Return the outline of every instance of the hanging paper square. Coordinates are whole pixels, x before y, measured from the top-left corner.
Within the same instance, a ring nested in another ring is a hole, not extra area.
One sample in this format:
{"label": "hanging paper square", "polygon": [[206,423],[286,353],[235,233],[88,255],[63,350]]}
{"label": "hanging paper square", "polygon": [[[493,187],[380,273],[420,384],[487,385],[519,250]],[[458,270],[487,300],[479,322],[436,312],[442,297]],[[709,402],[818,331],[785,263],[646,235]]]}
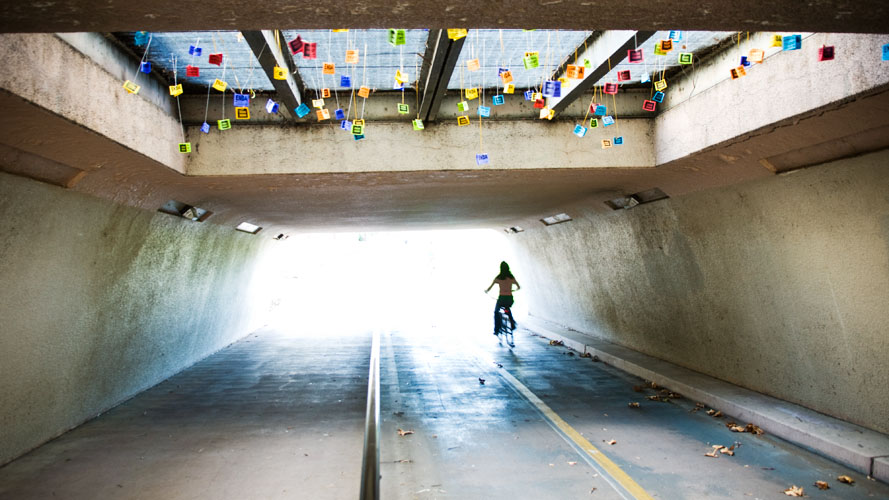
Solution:
{"label": "hanging paper square", "polygon": [[603,116],[602,121],[603,126],[607,127],[615,123],[614,118],[609,115],[605,115],[607,116]]}
{"label": "hanging paper square", "polygon": [[545,108],[545,100],[541,98],[535,100],[533,106],[536,109],[541,109]]}
{"label": "hanging paper square", "polygon": [[144,61],[140,63],[140,71],[143,73],[150,73],[152,69],[152,63],[149,61]]}
{"label": "hanging paper square", "polygon": [[180,143],[178,144],[179,152],[182,153],[191,153],[192,150],[190,142],[185,142],[187,143]]}
{"label": "hanging paper square", "polygon": [[504,104],[505,100],[504,96],[497,94],[499,95],[495,95],[492,97],[492,101],[493,105],[497,106],[502,105]]}
{"label": "hanging paper square", "polygon": [[607,110],[605,105],[596,105],[595,112],[594,110],[595,115],[599,116],[603,116],[607,114]]}
{"label": "hanging paper square", "polygon": [[513,77],[512,72],[508,70],[501,73],[500,76],[501,79],[504,84],[507,84],[513,81]]}
{"label": "hanging paper square", "polygon": [[599,124],[599,120],[595,118],[591,118],[589,123],[589,127],[592,128],[598,128]]}
{"label": "hanging paper square", "polygon": [[397,90],[402,91],[404,90],[404,84],[396,80],[393,85],[393,90]]}
{"label": "hanging paper square", "polygon": [[235,107],[235,118],[239,120],[250,120],[250,112],[249,108],[245,107]]}
{"label": "hanging paper square", "polygon": [[668,38],[674,41],[681,41],[683,37],[683,32],[678,30],[672,30],[669,32],[669,36]]}
{"label": "hanging paper square", "polygon": [[365,126],[365,120],[363,119],[355,119],[353,123],[357,125]]}
{"label": "hanging paper square", "polygon": [[644,58],[643,57],[643,49],[639,49],[633,50],[632,49],[628,50],[628,62],[633,63],[638,63],[643,62]]}
{"label": "hanging paper square", "polygon": [[304,42],[298,34],[295,39],[289,42],[288,43],[292,54],[294,55],[303,51],[304,47]]}
{"label": "hanging paper square", "polygon": [[190,45],[188,53],[193,56],[201,56],[202,54],[202,49],[201,47],[197,47],[194,45]]}
{"label": "hanging paper square", "polygon": [[406,42],[406,34],[404,29],[388,29],[388,41],[392,46],[404,45]]}
{"label": "hanging paper square", "polygon": [[661,51],[665,53],[669,52],[669,51],[673,50],[673,41],[669,39],[665,39],[667,40],[661,40],[658,45],[659,45]]}
{"label": "hanging paper square", "polygon": [[340,86],[347,88],[351,88],[351,81],[350,76],[342,75],[340,81]]}
{"label": "hanging paper square", "polygon": [[345,62],[349,64],[358,64],[359,60],[359,50],[347,50],[345,57]]}
{"label": "hanging paper square", "polygon": [[467,101],[461,101],[457,103],[458,112],[459,111],[464,112],[468,110],[469,106]]}
{"label": "hanging paper square", "polygon": [[660,42],[654,45],[654,54],[659,56],[663,56],[667,55],[667,52],[663,51],[661,48]]}
{"label": "hanging paper square", "polygon": [[472,59],[466,61],[468,71],[473,72],[478,71],[480,67],[479,60],[477,59]]}
{"label": "hanging paper square", "polygon": [[222,120],[217,120],[217,126],[220,131],[222,131],[227,130],[231,128],[231,123],[230,119],[224,119]]}
{"label": "hanging paper square", "polygon": [[744,67],[742,66],[740,66],[735,69],[740,77],[746,76],[746,71]]}
{"label": "hanging paper square", "polygon": [[623,81],[627,81],[631,79],[631,74],[630,70],[621,70],[623,71],[618,71],[617,76],[619,82]]}
{"label": "hanging paper square", "polygon": [[685,52],[680,52],[678,55],[678,63],[681,65],[688,65],[693,63],[693,53]]}
{"label": "hanging paper square", "polygon": [[533,69],[539,67],[539,57],[537,51],[529,55],[525,55],[523,59],[523,64],[525,69]]}
{"label": "hanging paper square", "polygon": [[643,110],[651,112],[655,111],[657,103],[655,101],[651,100],[644,100],[642,106]]}
{"label": "hanging paper square", "polygon": [[399,83],[406,83],[409,79],[409,74],[405,73],[400,70],[396,70],[395,80]]}
{"label": "hanging paper square", "polygon": [[405,103],[400,103],[396,106],[398,106],[398,113],[401,114],[408,114],[409,112],[409,105]]}
{"label": "hanging paper square", "polygon": [[583,138],[586,134],[588,130],[587,128],[579,124],[577,124],[574,128],[573,133],[578,137]]}
{"label": "hanging paper square", "polygon": [[128,80],[123,84],[123,88],[130,94],[138,94],[141,88],[142,87]]}
{"label": "hanging paper square", "polygon": [[587,59],[584,59],[583,64],[586,69],[590,69],[592,68],[592,64],[591,60]]}
{"label": "hanging paper square", "polygon": [[741,56],[740,61],[740,66],[749,67],[751,64],[747,56]]}
{"label": "hanging paper square", "polygon": [[309,114],[310,110],[309,106],[305,103],[303,102],[295,110],[296,115],[300,118],[302,118]]}
{"label": "hanging paper square", "polygon": [[543,86],[543,90],[542,94],[547,97],[553,97],[554,93],[555,86],[557,82],[550,80],[546,80]]}
{"label": "hanging paper square", "polygon": [[465,91],[465,95],[467,100],[473,100],[479,97],[479,92],[477,88],[467,88]]}
{"label": "hanging paper square", "polygon": [[353,134],[353,138],[356,142],[357,141],[365,139],[365,135],[363,133],[361,134]]}
{"label": "hanging paper square", "polygon": [[606,83],[604,86],[603,91],[606,95],[607,94],[613,95],[618,93],[618,85],[614,83]]}
{"label": "hanging paper square", "polygon": [[322,66],[322,74],[330,75],[334,75],[335,73],[335,63],[331,62],[325,62]]}
{"label": "hanging paper square", "polygon": [[462,115],[457,117],[458,126],[465,126],[470,124],[470,120],[468,116]]}
{"label": "hanging paper square", "polygon": [[476,162],[478,166],[486,165],[489,164],[489,157],[487,153],[478,153],[480,154],[476,154]]}
{"label": "hanging paper square", "polygon": [[601,142],[601,145],[602,149],[612,148],[612,144],[611,141],[607,139],[603,139]]}
{"label": "hanging paper square", "polygon": [[335,112],[335,118],[338,120],[344,120],[345,118],[345,114],[344,110],[340,109],[336,109]]}
{"label": "hanging paper square", "polygon": [[245,93],[246,94],[233,93],[233,106],[237,108],[238,107],[245,107],[249,106],[250,99],[250,95]]}
{"label": "hanging paper square", "polygon": [[321,90],[321,94],[322,98],[330,98],[331,96],[331,90],[328,88],[322,88]]}
{"label": "hanging paper square", "polygon": [[663,91],[666,87],[667,89],[667,83],[664,79],[660,79],[662,80],[655,81],[653,85],[656,91]]}
{"label": "hanging paper square", "polygon": [[317,53],[317,42],[305,42],[303,48],[303,58],[312,60],[316,59]]}
{"label": "hanging paper square", "polygon": [[348,29],[332,29],[332,32],[337,33],[343,32],[347,32],[350,30]]}
{"label": "hanging paper square", "polygon": [[186,76],[189,77],[198,77],[200,76],[200,72],[199,68],[195,66],[187,65],[186,68]]}
{"label": "hanging paper square", "polygon": [[358,92],[358,96],[364,98],[368,98],[370,93],[370,88],[369,88],[365,86],[361,86]]}
{"label": "hanging paper square", "polygon": [[362,124],[353,123],[351,129],[352,136],[353,135],[363,135],[364,133],[364,125]]}
{"label": "hanging paper square", "polygon": [[783,36],[779,34],[774,34],[771,39],[771,47],[783,47]]}
{"label": "hanging paper square", "polygon": [[732,80],[734,80],[740,78],[740,76],[738,73],[737,68],[733,68],[731,69],[730,70],[730,75]]}
{"label": "hanging paper square", "polygon": [[561,90],[563,82],[559,81],[555,81],[554,84],[552,97],[556,98],[561,97]]}
{"label": "hanging paper square", "polygon": [[315,108],[319,109],[323,108],[325,103],[323,99],[313,99],[312,102],[312,106]]}
{"label": "hanging paper square", "polygon": [[765,54],[763,50],[757,48],[755,49],[750,49],[748,57],[749,61],[757,63],[762,63],[764,59]]}
{"label": "hanging paper square", "polygon": [[175,85],[169,86],[169,91],[170,95],[176,97],[182,94],[183,93],[183,89],[182,84],[179,84]]}
{"label": "hanging paper square", "polygon": [[351,133],[352,122],[351,122],[347,120],[343,120],[340,124],[340,128],[347,131]]}
{"label": "hanging paper square", "polygon": [[647,83],[651,81],[650,78],[649,74],[646,72],[642,74],[642,75],[640,78],[640,83]]}
{"label": "hanging paper square", "polygon": [[206,122],[205,122],[201,125],[200,129],[202,133],[208,134],[210,131],[210,124]]}
{"label": "hanging paper square", "polygon": [[834,59],[835,51],[835,46],[827,46],[825,45],[818,49],[818,61],[828,61]]}
{"label": "hanging paper square", "polygon": [[662,103],[664,99],[665,95],[662,91],[656,91],[651,99],[657,103]]}
{"label": "hanging paper square", "polygon": [[889,61],[889,43],[882,45],[882,61]]}
{"label": "hanging paper square", "polygon": [[148,41],[150,37],[150,33],[146,31],[139,31],[134,34],[134,46],[140,46],[145,45]]}
{"label": "hanging paper square", "polygon": [[524,92],[524,99],[529,101],[532,100],[533,96],[533,92],[532,90],[528,90]]}
{"label": "hanging paper square", "polygon": [[513,94],[515,89],[515,85],[512,83],[508,83],[504,88],[504,93],[507,94]]}
{"label": "hanging paper square", "polygon": [[269,99],[268,98],[266,105],[266,109],[267,113],[277,113],[279,109],[279,104],[274,101],[275,100]]}
{"label": "hanging paper square", "polygon": [[578,65],[566,65],[566,74],[567,78],[578,79],[584,79],[585,67]]}
{"label": "hanging paper square", "polygon": [[613,144],[616,145],[622,145],[623,143],[623,138],[622,136],[618,136],[613,138]]}
{"label": "hanging paper square", "polygon": [[412,120],[413,130],[417,131],[422,130],[424,129],[424,125],[422,119],[416,119]]}
{"label": "hanging paper square", "polygon": [[786,51],[793,50],[797,50],[801,49],[801,44],[802,42],[800,34],[784,36],[782,42],[782,50]]}
{"label": "hanging paper square", "polygon": [[221,65],[223,61],[223,55],[222,53],[218,53],[216,54],[210,54],[208,57],[208,61],[209,63],[214,65],[221,66]]}
{"label": "hanging paper square", "polygon": [[469,32],[465,29],[447,29],[447,34],[448,38],[452,40],[457,40],[466,37]]}
{"label": "hanging paper square", "polygon": [[213,84],[212,85],[213,88],[221,92],[225,92],[228,83],[219,79],[215,79]]}
{"label": "hanging paper square", "polygon": [[320,109],[316,111],[316,116],[319,122],[320,121],[326,120],[330,118],[330,114],[328,109]]}
{"label": "hanging paper square", "polygon": [[478,115],[481,117],[490,117],[491,112],[491,108],[487,106],[479,106],[478,109]]}

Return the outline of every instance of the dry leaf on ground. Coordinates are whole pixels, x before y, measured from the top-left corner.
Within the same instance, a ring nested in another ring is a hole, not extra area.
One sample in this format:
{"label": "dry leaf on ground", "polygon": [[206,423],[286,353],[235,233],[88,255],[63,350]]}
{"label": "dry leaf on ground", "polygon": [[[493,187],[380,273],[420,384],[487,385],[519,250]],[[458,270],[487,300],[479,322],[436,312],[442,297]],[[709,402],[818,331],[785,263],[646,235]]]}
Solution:
{"label": "dry leaf on ground", "polygon": [[415,434],[413,430],[403,430],[399,428],[397,431],[399,435],[403,437],[403,436],[411,434]]}
{"label": "dry leaf on ground", "polygon": [[631,408],[640,408],[640,404],[637,402],[631,402],[627,405]]}
{"label": "dry leaf on ground", "polygon": [[842,475],[837,477],[837,480],[843,483],[850,484],[854,483],[854,479],[846,475]]}
{"label": "dry leaf on ground", "polygon": [[549,344],[555,346],[563,346],[564,344],[564,342],[560,340],[550,340]]}
{"label": "dry leaf on ground", "polygon": [[703,455],[705,456],[715,458],[719,458],[715,449]]}
{"label": "dry leaf on ground", "polygon": [[794,485],[784,491],[784,494],[788,496],[797,497],[803,497],[804,495],[803,488]]}
{"label": "dry leaf on ground", "polygon": [[567,462],[569,464],[567,465],[573,466],[577,464],[577,462],[575,461],[571,461]]}
{"label": "dry leaf on ground", "polygon": [[612,445],[614,445],[618,442],[616,440],[612,439],[613,440],[607,441],[607,444]]}
{"label": "dry leaf on ground", "polygon": [[734,452],[732,449],[723,447],[724,448],[719,449],[720,453],[725,454],[730,456],[734,456]]}
{"label": "dry leaf on ground", "polygon": [[756,434],[757,435],[761,435],[765,432],[762,429],[755,425],[751,423],[748,423],[745,429],[747,432]]}
{"label": "dry leaf on ground", "polygon": [[829,489],[829,485],[827,482],[823,481],[817,481],[813,484],[815,484],[815,486],[822,490],[826,490]]}

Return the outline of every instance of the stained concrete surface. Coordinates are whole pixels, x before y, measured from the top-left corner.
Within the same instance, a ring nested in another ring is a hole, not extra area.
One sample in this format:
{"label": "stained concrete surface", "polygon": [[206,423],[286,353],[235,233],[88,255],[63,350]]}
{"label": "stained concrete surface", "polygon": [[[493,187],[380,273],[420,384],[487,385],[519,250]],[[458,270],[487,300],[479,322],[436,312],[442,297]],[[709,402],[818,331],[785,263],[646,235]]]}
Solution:
{"label": "stained concrete surface", "polygon": [[717,378],[889,434],[889,385],[874,382],[889,379],[889,344],[885,333],[889,327],[889,241],[883,228],[889,209],[885,188],[889,183],[889,151],[883,151],[732,187],[722,188],[601,215],[580,204],[565,208],[575,221],[546,228],[533,226],[509,239],[515,248],[533,315]]}

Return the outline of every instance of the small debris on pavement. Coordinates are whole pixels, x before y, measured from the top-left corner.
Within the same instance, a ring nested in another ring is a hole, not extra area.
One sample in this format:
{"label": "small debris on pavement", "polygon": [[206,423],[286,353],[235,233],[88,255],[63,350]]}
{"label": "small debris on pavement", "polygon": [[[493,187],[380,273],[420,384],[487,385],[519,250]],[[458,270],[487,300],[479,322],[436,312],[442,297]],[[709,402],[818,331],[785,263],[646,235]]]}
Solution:
{"label": "small debris on pavement", "polygon": [[636,402],[630,402],[629,404],[628,402],[628,407],[633,408],[640,408],[640,403]]}
{"label": "small debris on pavement", "polygon": [[596,487],[592,487],[590,491],[590,494],[594,493],[597,489]]}
{"label": "small debris on pavement", "polygon": [[643,392],[644,388],[645,387],[637,385],[633,387],[633,390],[636,392]]}
{"label": "small debris on pavement", "polygon": [[718,458],[717,451],[718,450],[714,449],[709,452],[704,454],[704,456],[715,458]]}
{"label": "small debris on pavement", "polygon": [[413,434],[414,434],[414,431],[412,430],[403,430],[399,428],[397,431],[400,436],[403,437],[406,435]]}
{"label": "small debris on pavement", "polygon": [[823,481],[817,481],[813,484],[821,490],[825,490],[829,489],[829,485],[827,482]]}
{"label": "small debris on pavement", "polygon": [[571,461],[567,462],[569,464],[567,465],[573,466],[577,464],[577,462],[575,461]]}
{"label": "small debris on pavement", "polygon": [[854,483],[854,479],[846,475],[842,475],[837,477],[837,480],[843,483],[849,484],[853,484]]}
{"label": "small debris on pavement", "polygon": [[586,358],[592,358],[592,354],[588,352],[586,352],[582,354],[581,357]]}
{"label": "small debris on pavement", "polygon": [[563,346],[564,344],[564,342],[560,340],[550,340],[549,345],[556,346]]}
{"label": "small debris on pavement", "polygon": [[480,384],[483,385],[485,384],[485,379],[479,377],[479,379],[478,379]]}
{"label": "small debris on pavement", "polygon": [[798,487],[794,485],[789,488],[783,491],[786,496],[797,497],[804,497],[804,492],[802,487]]}
{"label": "small debris on pavement", "polygon": [[614,445],[618,442],[616,440],[612,439],[613,440],[607,441],[607,444],[612,445]]}

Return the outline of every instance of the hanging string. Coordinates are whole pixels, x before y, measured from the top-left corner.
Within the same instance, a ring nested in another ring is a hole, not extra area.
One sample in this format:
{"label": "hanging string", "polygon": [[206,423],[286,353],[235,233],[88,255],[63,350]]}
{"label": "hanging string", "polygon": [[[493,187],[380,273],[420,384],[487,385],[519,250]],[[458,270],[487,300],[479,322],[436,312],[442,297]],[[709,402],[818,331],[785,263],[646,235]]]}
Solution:
{"label": "hanging string", "polygon": [[149,39],[146,45],[145,50],[139,64],[137,67],[133,77],[131,81],[135,84],[141,70],[142,65],[145,61],[148,55],[153,35],[153,34],[149,33]]}
{"label": "hanging string", "polygon": [[[179,118],[180,126],[182,134],[182,142],[185,143],[186,141],[186,136],[184,127],[183,123],[179,95],[176,96],[176,101]],[[177,59],[175,55],[171,55],[171,59],[173,70],[174,82],[174,86],[178,86],[178,77]]]}
{"label": "hanging string", "polygon": [[[366,77],[367,55],[367,45],[365,42],[364,47],[364,67],[362,80],[364,85],[366,86]],[[367,99],[368,98],[364,98],[362,103],[361,118],[363,121],[364,117],[364,113],[366,105]]]}

